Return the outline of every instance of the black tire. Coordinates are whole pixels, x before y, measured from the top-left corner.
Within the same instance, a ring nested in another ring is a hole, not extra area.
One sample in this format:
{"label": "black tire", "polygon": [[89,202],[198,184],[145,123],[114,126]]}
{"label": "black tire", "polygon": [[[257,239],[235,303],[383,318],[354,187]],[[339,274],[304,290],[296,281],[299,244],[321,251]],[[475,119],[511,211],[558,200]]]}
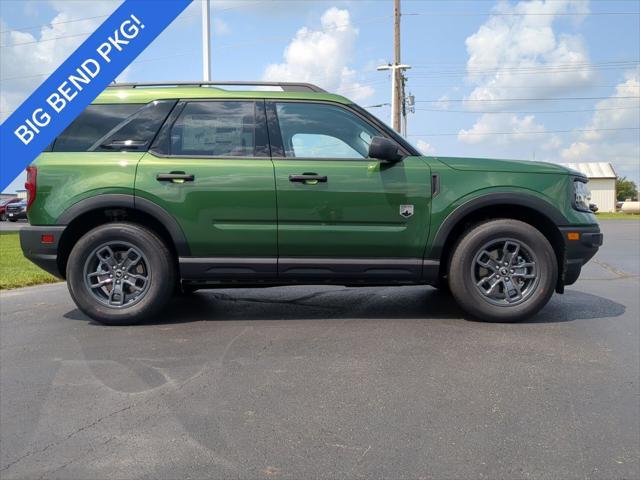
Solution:
{"label": "black tire", "polygon": [[0,221],[6,221],[7,219],[6,215],[5,214],[1,214],[3,215],[0,215]]}
{"label": "black tire", "polygon": [[449,267],[449,283],[452,294],[460,306],[469,314],[484,321],[493,322],[517,322],[533,315],[546,305],[554,291],[558,275],[558,268],[554,250],[545,236],[537,229],[523,222],[510,219],[500,219],[486,222],[475,226],[462,237],[456,246]]}
{"label": "black tire", "polygon": [[[66,273],[69,291],[79,309],[94,320],[107,325],[120,325],[137,324],[156,315],[166,304],[170,298],[175,285],[176,272],[172,255],[166,245],[154,232],[140,225],[128,223],[110,223],[95,228],[87,233],[76,243],[69,256]],[[116,279],[122,294],[114,293]],[[127,257],[135,259],[139,254],[140,260],[127,262]],[[96,288],[97,282],[104,286]],[[94,288],[89,285],[95,281]],[[108,258],[116,259],[115,263]]]}
{"label": "black tire", "polygon": [[13,218],[9,218],[8,220],[13,223],[17,222],[17,219]]}

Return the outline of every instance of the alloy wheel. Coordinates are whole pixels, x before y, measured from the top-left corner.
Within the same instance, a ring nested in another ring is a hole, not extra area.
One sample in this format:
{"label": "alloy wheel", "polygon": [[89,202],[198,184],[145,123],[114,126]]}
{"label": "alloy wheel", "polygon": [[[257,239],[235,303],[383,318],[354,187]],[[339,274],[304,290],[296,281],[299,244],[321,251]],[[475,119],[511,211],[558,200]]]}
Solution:
{"label": "alloy wheel", "polygon": [[534,253],[524,242],[510,238],[501,238],[487,243],[480,248],[474,258],[471,268],[471,275],[476,288],[484,300],[492,304],[500,306],[513,306],[522,303],[534,293],[540,283],[537,258]]}
{"label": "alloy wheel", "polygon": [[105,243],[96,248],[88,257],[84,266],[84,277],[85,285],[95,299],[102,304],[112,308],[126,308],[138,303],[146,294],[149,288],[151,274],[146,257],[136,246],[127,242],[119,241]]}

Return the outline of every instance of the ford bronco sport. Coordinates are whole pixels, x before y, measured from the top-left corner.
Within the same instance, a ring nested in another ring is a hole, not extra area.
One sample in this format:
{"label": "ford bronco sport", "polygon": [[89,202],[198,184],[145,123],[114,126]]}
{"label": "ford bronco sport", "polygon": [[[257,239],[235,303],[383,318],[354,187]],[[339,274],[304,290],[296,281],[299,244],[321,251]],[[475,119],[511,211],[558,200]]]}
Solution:
{"label": "ford bronco sport", "polygon": [[468,314],[487,321],[517,321],[538,312],[554,293],[575,282],[582,268],[602,243],[602,235],[589,206],[587,179],[577,172],[548,163],[424,156],[387,126],[350,100],[308,84],[230,82],[211,84],[119,84],[106,89],[27,169],[28,215],[31,226],[19,232],[25,257],[64,280],[77,306],[91,318],[107,324],[135,323],[159,314],[173,293],[220,287],[258,287],[299,284],[333,284],[355,286],[424,284],[447,289]]}

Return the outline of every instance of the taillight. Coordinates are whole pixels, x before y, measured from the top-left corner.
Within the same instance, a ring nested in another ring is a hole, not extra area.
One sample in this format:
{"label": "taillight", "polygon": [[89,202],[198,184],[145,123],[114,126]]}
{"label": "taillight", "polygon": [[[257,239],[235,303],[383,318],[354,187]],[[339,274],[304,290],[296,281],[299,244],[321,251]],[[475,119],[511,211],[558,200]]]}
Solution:
{"label": "taillight", "polygon": [[25,187],[27,194],[27,210],[31,206],[36,196],[37,170],[36,166],[30,166],[26,168],[27,177]]}

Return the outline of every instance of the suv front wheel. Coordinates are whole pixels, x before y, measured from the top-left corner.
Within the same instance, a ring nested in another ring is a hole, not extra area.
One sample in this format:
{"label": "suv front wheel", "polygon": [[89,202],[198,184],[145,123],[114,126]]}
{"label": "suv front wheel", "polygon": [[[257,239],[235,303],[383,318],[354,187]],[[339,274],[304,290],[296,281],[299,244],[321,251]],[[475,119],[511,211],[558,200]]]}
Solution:
{"label": "suv front wheel", "polygon": [[76,244],[72,250],[67,263],[67,280],[70,294],[80,309],[91,318],[108,325],[122,325],[139,323],[159,312],[171,296],[175,283],[175,270],[172,260],[172,255],[163,241],[153,232],[139,225],[127,223],[112,223],[97,227],[85,234]]}
{"label": "suv front wheel", "polygon": [[499,322],[513,322],[524,319],[538,312],[548,302],[554,291],[558,274],[557,262],[554,251],[548,240],[539,230],[521,221],[509,219],[498,219],[479,224],[464,235],[457,245],[452,256],[449,271],[449,283],[452,294],[463,309],[473,316],[486,321]]}

